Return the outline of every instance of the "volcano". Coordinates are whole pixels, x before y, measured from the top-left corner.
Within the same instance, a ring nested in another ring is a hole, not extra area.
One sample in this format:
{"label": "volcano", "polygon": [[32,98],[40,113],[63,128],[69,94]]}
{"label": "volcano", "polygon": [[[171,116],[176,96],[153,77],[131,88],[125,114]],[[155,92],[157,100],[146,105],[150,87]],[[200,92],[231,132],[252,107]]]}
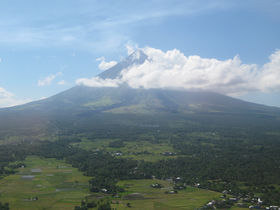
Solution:
{"label": "volcano", "polygon": [[[100,113],[136,113],[170,112],[192,113],[196,112],[223,113],[242,113],[244,114],[254,112],[274,113],[278,113],[280,109],[247,102],[227,96],[210,92],[181,90],[159,89],[146,89],[142,88],[134,89],[127,84],[123,83],[117,87],[90,87],[83,85],[79,85],[51,97],[43,100],[33,102],[16,107],[8,108],[10,110],[40,110],[45,113],[50,113],[58,110],[62,112],[66,110],[70,111],[74,114],[82,114],[83,112]],[[137,50],[126,58],[114,66],[96,76],[102,79],[114,79],[122,77],[121,72],[134,65],[142,65],[149,57],[140,50]]]}
{"label": "volcano", "polygon": [[[1,108],[0,113],[1,121],[2,125],[8,129],[7,125],[19,125],[18,121],[23,122],[34,122],[30,127],[37,123],[46,125],[54,120],[65,119],[70,116],[76,121],[96,115],[116,116],[122,114],[150,116],[161,115],[167,116],[187,117],[203,119],[211,116],[211,119],[218,119],[223,120],[223,117],[230,117],[227,119],[235,118],[236,124],[250,118],[250,123],[255,124],[261,124],[266,123],[268,119],[275,124],[279,124],[280,114],[280,109],[247,102],[227,96],[211,92],[179,90],[163,89],[146,89],[142,88],[134,89],[127,84],[123,83],[116,87],[91,87],[83,85],[79,85],[45,99],[10,108]],[[111,79],[122,78],[122,70],[129,70],[129,67],[135,65],[141,65],[149,58],[141,50],[137,50],[122,61],[97,76],[101,79]]]}

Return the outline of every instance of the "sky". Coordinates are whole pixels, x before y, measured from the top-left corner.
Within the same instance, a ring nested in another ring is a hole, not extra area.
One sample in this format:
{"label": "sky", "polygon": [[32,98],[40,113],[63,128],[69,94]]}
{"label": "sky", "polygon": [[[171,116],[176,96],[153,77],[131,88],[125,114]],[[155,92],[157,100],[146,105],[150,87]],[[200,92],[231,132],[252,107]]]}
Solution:
{"label": "sky", "polygon": [[[5,107],[17,105],[46,98],[80,84],[92,86],[116,86],[123,82],[127,82],[133,87],[199,89],[216,92],[247,101],[266,105],[280,107],[280,0],[274,0],[231,0],[144,0],[140,1],[132,0],[91,1],[84,0],[76,1],[72,0],[48,1],[6,1],[0,0],[1,4],[0,11],[0,107]],[[136,49],[140,49],[148,55],[150,59],[141,66],[134,66],[122,72],[122,79],[111,81],[103,81],[94,77],[119,62]]]}

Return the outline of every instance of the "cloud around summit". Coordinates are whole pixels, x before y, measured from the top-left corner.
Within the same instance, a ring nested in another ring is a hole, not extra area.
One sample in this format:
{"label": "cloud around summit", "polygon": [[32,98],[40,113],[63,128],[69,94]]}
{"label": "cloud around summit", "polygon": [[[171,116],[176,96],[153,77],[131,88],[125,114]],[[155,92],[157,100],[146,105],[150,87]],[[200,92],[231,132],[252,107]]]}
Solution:
{"label": "cloud around summit", "polygon": [[118,63],[115,61],[105,62],[105,57],[103,56],[101,57],[96,59],[96,61],[101,61],[101,63],[99,65],[99,69],[102,70],[106,70],[112,67]]}
{"label": "cloud around summit", "polygon": [[176,49],[165,52],[151,47],[146,47],[141,49],[149,58],[141,65],[133,65],[121,72],[121,76],[113,80],[103,79],[96,77],[90,79],[86,78],[81,78],[76,80],[76,84],[81,84],[94,87],[97,86],[116,87],[123,83],[127,83],[133,88],[143,87],[147,89],[154,88],[160,88],[185,89],[209,91],[234,96],[241,95],[250,92],[269,92],[280,91],[280,50],[276,50],[270,57],[270,61],[262,66],[255,64],[244,64],[237,54],[234,58],[221,61],[216,59],[202,58],[197,55],[186,56]]}

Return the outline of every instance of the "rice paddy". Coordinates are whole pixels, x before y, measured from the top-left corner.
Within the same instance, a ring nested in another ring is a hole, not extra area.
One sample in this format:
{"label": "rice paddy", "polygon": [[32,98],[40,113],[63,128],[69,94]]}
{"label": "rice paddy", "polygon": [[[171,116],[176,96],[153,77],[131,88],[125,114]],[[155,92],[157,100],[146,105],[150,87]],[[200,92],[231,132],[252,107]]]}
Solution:
{"label": "rice paddy", "polygon": [[[88,196],[90,193],[88,187],[89,186],[88,181],[91,177],[85,177],[82,172],[78,172],[77,169],[71,167],[71,165],[67,165],[63,160],[47,159],[41,159],[38,157],[27,157],[24,162],[28,167],[18,169],[18,174],[8,176],[1,180],[0,183],[1,202],[9,202],[11,209],[51,209],[72,209]],[[33,199],[37,197],[37,201]]]}
{"label": "rice paddy", "polygon": [[[0,202],[9,202],[11,210],[40,209],[55,209],[69,210],[80,204],[82,200],[97,200],[105,196],[111,196],[107,194],[97,193],[90,193],[88,181],[92,177],[86,177],[70,165],[65,164],[64,160],[46,159],[41,159],[38,157],[32,156],[26,158],[24,162],[28,167],[18,169],[17,174],[8,176],[0,181],[0,191],[1,195]],[[220,193],[189,187],[184,190],[179,190],[177,194],[164,193],[173,189],[173,183],[169,181],[150,179],[145,180],[133,180],[119,181],[118,185],[124,187],[126,192],[120,194],[119,197],[109,197],[112,202],[111,207],[120,210],[129,208],[138,209],[152,209],[156,210],[179,209],[187,209],[192,210],[201,206],[211,199],[215,199],[219,197]],[[150,186],[156,182],[164,186],[162,188],[153,188]],[[131,208],[126,205],[130,203]]]}

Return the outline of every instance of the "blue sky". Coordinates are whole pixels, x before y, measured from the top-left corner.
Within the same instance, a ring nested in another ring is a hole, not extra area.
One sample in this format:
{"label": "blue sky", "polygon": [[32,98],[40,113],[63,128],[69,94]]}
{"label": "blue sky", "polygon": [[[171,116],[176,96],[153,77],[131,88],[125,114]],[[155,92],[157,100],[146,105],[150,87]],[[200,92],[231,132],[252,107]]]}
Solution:
{"label": "blue sky", "polygon": [[[121,0],[115,1],[73,1],[69,0],[53,1],[17,1],[1,1],[0,18],[0,107],[10,106],[36,100],[53,95],[77,85],[77,80],[81,78],[91,78],[102,72],[100,63],[107,64],[112,61],[118,62],[128,55],[127,46],[138,48],[145,48],[147,52],[153,52],[146,49],[157,49],[164,53],[176,49],[187,58],[195,55],[205,59],[214,59],[222,62],[233,59],[237,56],[241,65],[251,65],[250,72],[255,68],[259,71],[275,72],[266,76],[273,79],[273,86],[263,85],[264,81],[259,77],[257,85],[264,88],[251,88],[254,80],[250,80],[251,86],[237,92],[221,92],[244,100],[267,105],[280,107],[280,70],[278,58],[274,58],[274,63],[269,68],[265,68],[280,47],[280,2],[276,0],[251,0],[246,1],[242,0],[227,1],[173,0],[125,1]],[[247,76],[238,72],[239,77]],[[247,68],[243,67],[237,71]],[[234,74],[234,69],[230,74]],[[264,80],[268,83],[269,79]]]}

